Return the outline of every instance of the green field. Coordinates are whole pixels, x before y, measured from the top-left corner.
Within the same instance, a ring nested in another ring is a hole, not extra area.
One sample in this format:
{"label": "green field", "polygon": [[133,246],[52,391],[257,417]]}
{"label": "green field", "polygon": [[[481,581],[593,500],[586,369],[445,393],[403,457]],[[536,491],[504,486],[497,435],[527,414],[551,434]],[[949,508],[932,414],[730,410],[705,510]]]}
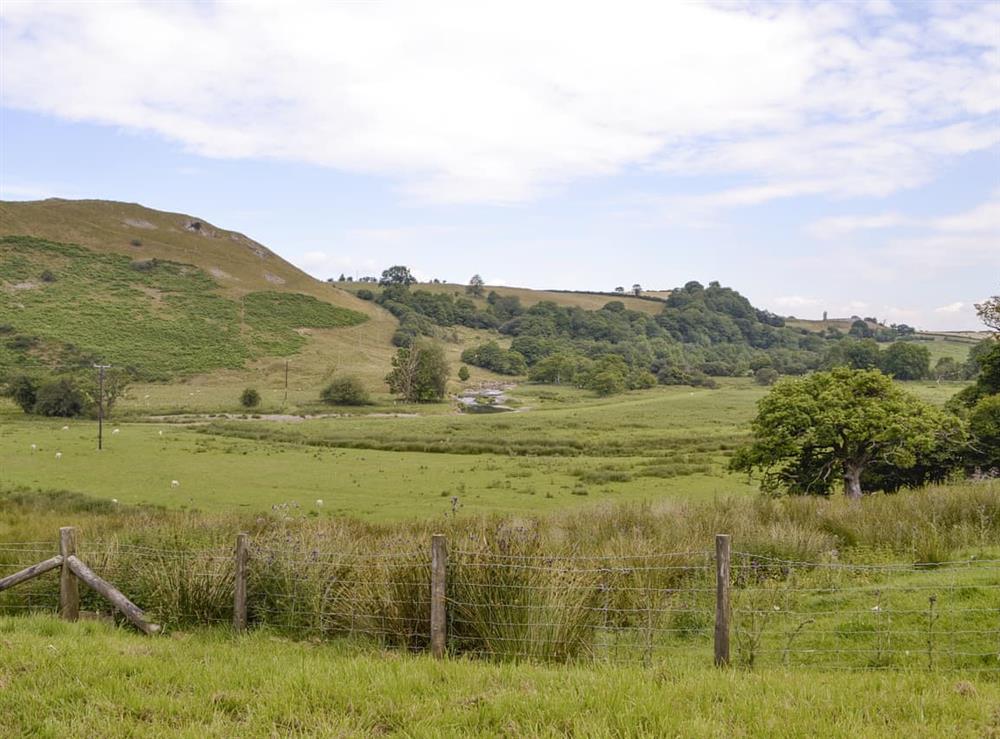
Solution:
{"label": "green field", "polygon": [[[463,513],[534,513],[612,502],[671,499],[702,500],[754,491],[745,478],[724,471],[729,453],[744,440],[755,405],[766,389],[734,379],[720,389],[658,388],[603,400],[579,390],[526,385],[512,394],[522,412],[487,415],[462,415],[447,405],[378,407],[364,415],[289,421],[193,417],[140,422],[135,405],[125,406],[126,422],[111,421],[105,428],[105,449],[97,452],[95,421],[27,419],[9,404],[0,419],[0,486],[81,492],[102,499],[213,511],[232,509],[262,511],[284,502],[327,515],[348,514],[371,520],[400,520],[451,513],[455,497]],[[960,384],[910,383],[910,390],[934,402],[943,402]],[[205,391],[207,405],[213,407],[212,390]]]}
{"label": "green field", "polygon": [[287,640],[264,630],[238,640],[221,631],[197,631],[166,639],[146,639],[95,623],[67,624],[43,617],[1,618],[0,707],[7,733],[24,736],[165,736],[198,737],[265,736],[668,736],[989,737],[1000,733],[1000,686],[993,680],[922,672],[858,673],[771,669],[748,673],[682,663],[642,666],[560,667],[530,664],[494,664],[461,660],[444,663],[337,642],[309,643]]}

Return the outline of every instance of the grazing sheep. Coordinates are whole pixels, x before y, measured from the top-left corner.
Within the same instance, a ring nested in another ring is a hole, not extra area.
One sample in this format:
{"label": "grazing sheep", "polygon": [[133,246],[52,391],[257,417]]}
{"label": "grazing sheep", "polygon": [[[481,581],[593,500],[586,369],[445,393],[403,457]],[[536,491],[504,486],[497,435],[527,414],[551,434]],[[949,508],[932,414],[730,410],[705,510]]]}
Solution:
{"label": "grazing sheep", "polygon": [[314,503],[318,506],[322,506],[323,504],[323,500],[321,499],[317,499]]}
{"label": "grazing sheep", "polygon": [[112,498],[111,501],[114,504],[118,504],[118,502],[119,502],[117,498]]}
{"label": "grazing sheep", "polygon": [[114,430],[113,428],[112,434],[115,435],[119,433],[120,431],[120,429],[119,428],[115,428]]}
{"label": "grazing sheep", "polygon": [[163,431],[161,430],[159,430],[158,433],[159,436],[161,436],[163,435]]}
{"label": "grazing sheep", "polygon": [[68,425],[64,425],[62,428],[62,430],[69,430],[69,426]]}
{"label": "grazing sheep", "polygon": [[178,480],[172,480],[171,483],[171,487],[176,488],[180,486],[180,484]]}
{"label": "grazing sheep", "polygon": [[37,445],[33,443],[31,445],[31,449],[32,451],[36,451],[37,449]]}
{"label": "grazing sheep", "polygon": [[57,460],[62,458],[62,453],[60,452],[56,452],[55,457]]}

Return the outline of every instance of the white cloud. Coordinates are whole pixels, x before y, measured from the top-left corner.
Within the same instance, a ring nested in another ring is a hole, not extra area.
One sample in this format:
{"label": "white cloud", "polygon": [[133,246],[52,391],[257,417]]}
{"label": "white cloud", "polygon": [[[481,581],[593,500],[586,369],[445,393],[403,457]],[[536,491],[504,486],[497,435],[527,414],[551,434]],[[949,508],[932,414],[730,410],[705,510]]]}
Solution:
{"label": "white cloud", "polygon": [[776,306],[783,308],[788,308],[792,309],[797,308],[818,306],[822,302],[819,299],[795,295],[791,296],[783,296],[775,298],[772,302]]}
{"label": "white cloud", "polygon": [[933,309],[935,313],[952,314],[959,313],[967,304],[963,302],[956,302]]}
{"label": "white cloud", "polygon": [[682,174],[750,175],[754,182],[687,203],[692,207],[747,205],[800,194],[883,195],[926,182],[941,161],[997,143],[996,112],[1000,107],[997,3],[927,7],[922,23],[900,17],[887,2],[759,5],[674,3],[289,3],[119,2],[31,3],[6,0],[2,12],[0,88],[7,106],[160,134],[206,156],[274,158],[393,177],[418,197],[441,201],[523,201],[574,179],[612,174],[637,165]]}
{"label": "white cloud", "polygon": [[[902,260],[911,269],[936,271],[943,268],[1000,266],[1000,187],[983,203],[961,212],[946,216],[934,217],[905,216],[897,213],[888,213],[869,216],[847,215],[821,219],[808,225],[805,231],[815,237],[829,240],[843,239],[860,230],[872,230],[904,227],[916,231],[915,235],[895,235],[868,253],[868,261],[895,264]],[[895,279],[895,273],[883,274],[887,279]],[[847,252],[842,252],[838,257],[843,258]]]}
{"label": "white cloud", "polygon": [[837,216],[824,218],[810,224],[806,228],[807,233],[814,237],[827,240],[840,238],[859,230],[866,230],[890,228],[906,225],[910,220],[897,213],[885,213],[869,216]]}

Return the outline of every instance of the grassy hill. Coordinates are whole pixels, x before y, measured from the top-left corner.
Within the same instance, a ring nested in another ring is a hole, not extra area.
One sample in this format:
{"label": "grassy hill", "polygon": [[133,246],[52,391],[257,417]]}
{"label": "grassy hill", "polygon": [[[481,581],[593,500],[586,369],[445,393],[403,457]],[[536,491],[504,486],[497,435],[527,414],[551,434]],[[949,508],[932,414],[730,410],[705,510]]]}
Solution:
{"label": "grassy hill", "polygon": [[[334,372],[357,373],[375,393],[384,390],[383,380],[394,352],[391,339],[399,321],[381,307],[327,283],[316,280],[251,238],[189,215],[157,211],[137,204],[92,200],[52,200],[0,204],[0,368],[86,366],[96,359],[135,367],[148,379],[180,378],[185,382],[136,388],[145,396],[154,395],[171,404],[212,397],[208,407],[218,407],[218,398],[250,383],[266,394],[283,391],[286,360],[291,364],[289,383],[292,394],[306,392],[310,398]],[[445,348],[455,362],[466,344],[483,340],[478,332],[461,328],[450,333]],[[489,379],[490,373],[474,369],[474,379]]]}
{"label": "grassy hill", "polygon": [[[663,302],[671,291],[662,291],[646,294],[642,297],[612,293],[562,290],[539,290],[507,286],[485,285],[484,294],[495,292],[504,297],[517,297],[526,309],[542,301],[552,302],[561,307],[576,307],[588,310],[598,310],[611,301],[616,300],[623,302],[628,309],[639,311],[655,316],[663,310]],[[447,293],[462,297],[469,297],[465,291],[465,285],[454,283],[418,283],[413,289],[425,290],[436,293]],[[333,282],[338,288],[354,293],[362,289],[372,289],[371,283],[353,282]],[[485,298],[472,299],[481,306],[486,304]]]}

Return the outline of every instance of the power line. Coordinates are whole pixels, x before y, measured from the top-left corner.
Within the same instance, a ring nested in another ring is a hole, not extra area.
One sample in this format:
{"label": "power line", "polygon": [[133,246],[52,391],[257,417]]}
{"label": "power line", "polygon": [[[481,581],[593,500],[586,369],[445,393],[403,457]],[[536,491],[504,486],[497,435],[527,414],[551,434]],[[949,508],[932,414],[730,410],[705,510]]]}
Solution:
{"label": "power line", "polygon": [[98,369],[99,385],[98,397],[99,403],[98,419],[99,423],[98,430],[98,451],[102,450],[103,423],[104,407],[104,384],[105,370],[111,367],[111,365],[93,364],[93,368]]}

